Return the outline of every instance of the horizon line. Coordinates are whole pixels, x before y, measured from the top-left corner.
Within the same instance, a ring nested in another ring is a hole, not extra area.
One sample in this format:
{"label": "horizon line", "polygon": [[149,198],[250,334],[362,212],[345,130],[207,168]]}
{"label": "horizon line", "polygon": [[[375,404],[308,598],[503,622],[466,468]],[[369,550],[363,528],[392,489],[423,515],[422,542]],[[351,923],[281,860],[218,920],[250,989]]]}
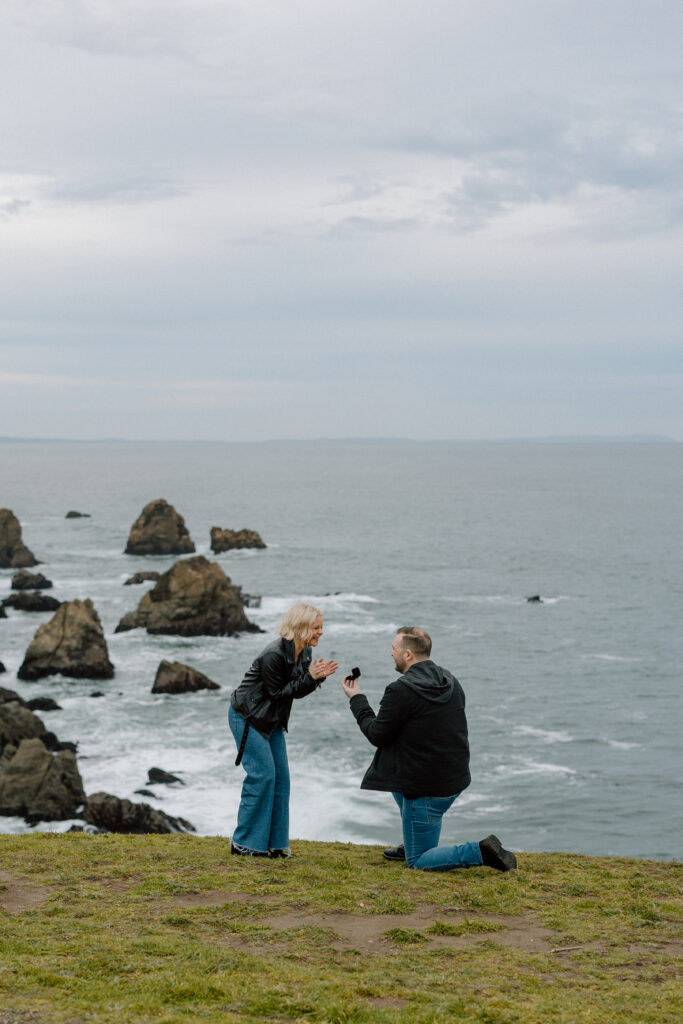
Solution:
{"label": "horizon line", "polygon": [[388,436],[350,436],[305,438],[301,437],[247,439],[171,438],[173,439],[110,437],[80,438],[76,437],[0,436],[0,443],[108,444],[204,444],[219,445],[242,444],[322,444],[343,443],[454,444],[563,443],[622,443],[681,444],[680,440],[667,435],[653,434],[630,434],[612,435],[590,434],[569,434],[563,435],[462,438],[455,437],[423,438]]}

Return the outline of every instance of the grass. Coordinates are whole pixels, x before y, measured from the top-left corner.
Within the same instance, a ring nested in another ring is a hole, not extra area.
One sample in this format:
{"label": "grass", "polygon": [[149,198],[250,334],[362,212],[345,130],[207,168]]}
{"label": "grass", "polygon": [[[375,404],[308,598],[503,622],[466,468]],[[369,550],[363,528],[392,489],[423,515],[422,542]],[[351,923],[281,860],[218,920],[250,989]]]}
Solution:
{"label": "grass", "polygon": [[683,1018],[679,985],[681,897],[679,864],[552,854],[520,855],[518,872],[503,874],[484,868],[425,874],[383,861],[376,847],[294,842],[292,861],[230,857],[228,841],[216,837],[38,834],[0,837],[0,1024],[196,1024],[248,1024],[265,1021],[330,1024],[457,1021],[469,1024],[676,1024]]}

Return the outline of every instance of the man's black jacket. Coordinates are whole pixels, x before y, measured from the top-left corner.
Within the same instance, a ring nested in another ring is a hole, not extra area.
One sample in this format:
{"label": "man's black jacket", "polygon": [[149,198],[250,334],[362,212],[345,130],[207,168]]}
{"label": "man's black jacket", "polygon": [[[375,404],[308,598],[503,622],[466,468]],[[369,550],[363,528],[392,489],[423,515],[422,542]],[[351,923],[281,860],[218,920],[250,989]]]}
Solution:
{"label": "man's black jacket", "polygon": [[293,699],[303,697],[312,692],[322,682],[313,678],[309,671],[312,658],[312,647],[303,648],[297,663],[295,659],[294,641],[279,638],[267,645],[250,666],[239,686],[231,695],[231,703],[235,711],[243,717],[260,733],[268,738],[279,725],[287,728]]}
{"label": "man's black jacket", "polygon": [[363,693],[351,698],[350,707],[361,729],[370,742],[378,748],[361,784],[361,788],[397,792],[409,798],[425,796],[446,796],[461,792],[470,784],[469,755],[464,692],[454,675],[427,659],[413,665],[398,679],[387,686],[376,716]]}

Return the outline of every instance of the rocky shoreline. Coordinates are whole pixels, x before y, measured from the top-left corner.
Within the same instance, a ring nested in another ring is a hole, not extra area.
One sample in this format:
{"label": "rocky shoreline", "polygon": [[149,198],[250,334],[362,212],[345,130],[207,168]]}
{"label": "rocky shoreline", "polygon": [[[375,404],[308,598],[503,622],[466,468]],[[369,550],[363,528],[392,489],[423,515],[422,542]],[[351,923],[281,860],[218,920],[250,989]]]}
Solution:
{"label": "rocky shoreline", "polygon": [[[45,695],[28,702],[13,690],[0,688],[0,816],[21,816],[29,824],[80,819],[88,831],[154,834],[195,831],[191,823],[181,817],[172,817],[146,803],[135,803],[104,792],[85,795],[77,760],[77,743],[60,741],[35,712],[58,709],[58,705]],[[149,635],[212,636],[261,631],[244,613],[247,606],[258,606],[260,598],[243,594],[218,564],[195,554],[195,546],[181,516],[163,498],[148,503],[133,524],[124,553],[140,555],[192,554],[164,572],[139,572],[125,581],[127,586],[151,581],[154,585],[116,626],[116,634],[144,628]],[[54,612],[52,618],[38,626],[16,677],[32,684],[58,674],[75,679],[111,680],[115,674],[99,615],[90,597],[63,602],[40,592],[55,587],[52,579],[27,571],[40,563],[23,541],[20,522],[10,509],[0,509],[0,568],[14,569],[11,586],[14,593],[0,603],[0,618],[8,619],[6,608],[17,614]],[[150,692],[173,695],[220,689],[220,685],[189,665],[161,659]],[[214,552],[246,547],[266,548],[257,531],[211,528],[211,545]],[[149,782],[181,782],[161,769],[151,768]],[[70,511],[66,518],[89,518],[88,514]],[[141,795],[155,797],[149,790],[140,790]]]}

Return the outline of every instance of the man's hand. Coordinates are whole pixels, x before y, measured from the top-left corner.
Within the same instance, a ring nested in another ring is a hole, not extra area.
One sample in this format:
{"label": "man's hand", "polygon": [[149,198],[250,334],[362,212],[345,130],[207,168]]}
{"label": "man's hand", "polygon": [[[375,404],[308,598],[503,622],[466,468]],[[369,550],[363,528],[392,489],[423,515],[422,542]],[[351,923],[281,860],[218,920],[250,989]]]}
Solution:
{"label": "man's hand", "polygon": [[333,660],[324,662],[322,658],[313,660],[309,668],[309,672],[314,679],[320,681],[335,673],[339,666],[337,662]]}
{"label": "man's hand", "polygon": [[360,686],[357,678],[353,680],[350,676],[344,678],[342,681],[342,687],[346,696],[350,698],[361,693]]}

